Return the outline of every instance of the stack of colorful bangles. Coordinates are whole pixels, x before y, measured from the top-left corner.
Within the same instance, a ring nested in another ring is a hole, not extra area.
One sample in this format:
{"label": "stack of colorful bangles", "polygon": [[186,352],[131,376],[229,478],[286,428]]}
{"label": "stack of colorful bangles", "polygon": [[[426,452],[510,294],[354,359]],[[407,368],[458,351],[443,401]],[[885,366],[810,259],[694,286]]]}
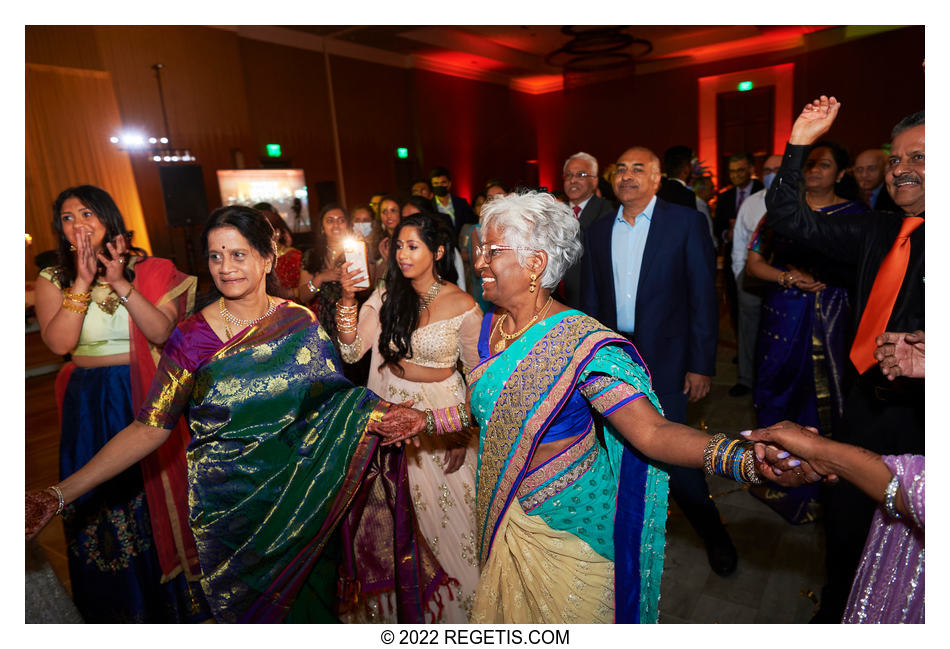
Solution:
{"label": "stack of colorful bangles", "polygon": [[425,409],[426,421],[426,433],[429,435],[441,435],[458,432],[467,429],[470,425],[470,421],[468,413],[464,403],[460,403],[456,406],[452,406],[434,411],[430,409]]}
{"label": "stack of colorful bangles", "polygon": [[704,450],[704,468],[707,475],[717,475],[735,480],[741,483],[761,484],[764,480],[756,473],[754,451],[740,440],[728,438],[725,434],[719,433],[710,438]]}

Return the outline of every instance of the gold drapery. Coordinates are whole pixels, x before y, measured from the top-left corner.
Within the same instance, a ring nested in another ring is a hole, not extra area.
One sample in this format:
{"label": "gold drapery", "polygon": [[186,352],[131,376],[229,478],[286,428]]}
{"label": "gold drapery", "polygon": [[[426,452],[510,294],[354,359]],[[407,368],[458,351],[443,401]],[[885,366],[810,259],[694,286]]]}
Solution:
{"label": "gold drapery", "polygon": [[135,232],[134,244],[152,252],[128,153],[120,151],[108,139],[121,130],[121,121],[111,77],[109,72],[27,63],[26,71],[26,232],[32,236],[32,245],[26,248],[25,271],[27,280],[35,280],[38,271],[32,257],[42,251],[54,249],[57,244],[51,225],[51,206],[59,192],[68,187],[83,184],[97,185],[110,193],[121,211],[127,228]]}

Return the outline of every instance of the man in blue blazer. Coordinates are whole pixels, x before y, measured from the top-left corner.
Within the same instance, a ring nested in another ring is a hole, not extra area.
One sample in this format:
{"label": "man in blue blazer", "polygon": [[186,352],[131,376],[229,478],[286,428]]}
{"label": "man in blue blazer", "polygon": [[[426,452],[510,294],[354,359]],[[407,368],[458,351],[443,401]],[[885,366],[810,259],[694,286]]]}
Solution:
{"label": "man in blue blazer", "polygon": [[[649,368],[653,387],[669,420],[685,424],[687,402],[706,397],[715,368],[718,322],[717,297],[714,283],[715,256],[705,217],[695,209],[669,203],[656,197],[661,181],[659,158],[647,148],[635,147],[624,152],[617,160],[613,188],[621,206],[617,211],[603,216],[587,229],[582,264],[582,310],[610,328],[615,329],[633,342]],[[710,563],[716,573],[724,576],[736,570],[736,553],[708,491],[704,475],[699,469],[670,468],[671,492],[706,545]]]}

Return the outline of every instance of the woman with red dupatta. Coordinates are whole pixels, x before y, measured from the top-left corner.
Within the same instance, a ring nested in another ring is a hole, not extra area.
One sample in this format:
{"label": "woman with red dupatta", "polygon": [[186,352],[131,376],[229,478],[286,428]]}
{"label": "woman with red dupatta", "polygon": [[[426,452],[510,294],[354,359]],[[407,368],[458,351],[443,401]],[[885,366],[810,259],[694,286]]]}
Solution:
{"label": "woman with red dupatta", "polygon": [[[57,400],[62,420],[59,473],[64,478],[73,473],[133,419],[154,374],[160,348],[178,321],[193,309],[196,278],[180,273],[169,260],[147,257],[142,249],[132,247],[122,216],[110,195],[100,188],[86,185],[63,190],[53,205],[53,227],[59,238],[58,265],[43,269],[38,280],[36,309],[43,339],[52,351],[73,356],[56,379]],[[170,442],[129,469],[66,507],[63,512],[72,592],[77,605],[86,622],[138,622],[201,621],[211,616],[197,583],[199,572],[194,540],[188,527],[184,451],[189,439],[187,428],[178,424],[171,433]]]}

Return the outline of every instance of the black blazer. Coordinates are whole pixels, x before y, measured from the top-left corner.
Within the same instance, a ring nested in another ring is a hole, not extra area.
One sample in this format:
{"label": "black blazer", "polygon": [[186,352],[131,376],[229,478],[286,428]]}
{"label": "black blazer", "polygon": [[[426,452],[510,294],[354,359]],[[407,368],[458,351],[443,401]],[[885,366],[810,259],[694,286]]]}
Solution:
{"label": "black blazer", "polygon": [[[445,216],[452,224],[456,238],[456,245],[458,245],[457,239],[463,225],[476,223],[477,219],[468,201],[451,193],[450,196],[455,216],[454,223],[448,215]],[[438,208],[438,199],[433,197],[432,202],[434,211],[441,213]]]}
{"label": "black blazer", "polygon": [[[636,322],[632,340],[648,366],[654,388],[659,394],[682,391],[686,372],[714,376],[718,326],[718,317],[715,284],[715,253],[709,236],[706,218],[698,211],[657,199],[642,259],[636,301]],[[616,293],[613,279],[612,234],[616,218],[604,217],[594,222],[586,231],[585,255],[582,259],[582,310],[611,329],[617,329]]]}
{"label": "black blazer", "polygon": [[[580,228],[579,234],[581,243],[584,244],[584,234],[590,225],[603,216],[616,214],[617,208],[612,203],[597,196],[593,195],[578,216]],[[582,262],[579,261],[566,271],[564,278],[565,302],[570,308],[581,309],[581,270]]]}
{"label": "black blazer", "polygon": [[694,192],[684,185],[675,180],[664,177],[657,193],[657,197],[667,202],[676,204],[691,208],[696,210],[696,196]]}
{"label": "black blazer", "polygon": [[[736,189],[734,186],[719,195],[717,199],[714,221],[714,231],[717,241],[722,241],[722,233],[730,228],[730,220],[737,218],[737,212],[735,204],[736,200]],[[746,199],[754,193],[764,188],[764,184],[759,179],[753,179],[751,187],[746,197]]]}
{"label": "black blazer", "polygon": [[897,206],[894,202],[887,189],[886,185],[883,185],[879,191],[876,201],[871,207],[873,210],[881,212],[895,212],[893,213],[903,214],[903,210]]}

